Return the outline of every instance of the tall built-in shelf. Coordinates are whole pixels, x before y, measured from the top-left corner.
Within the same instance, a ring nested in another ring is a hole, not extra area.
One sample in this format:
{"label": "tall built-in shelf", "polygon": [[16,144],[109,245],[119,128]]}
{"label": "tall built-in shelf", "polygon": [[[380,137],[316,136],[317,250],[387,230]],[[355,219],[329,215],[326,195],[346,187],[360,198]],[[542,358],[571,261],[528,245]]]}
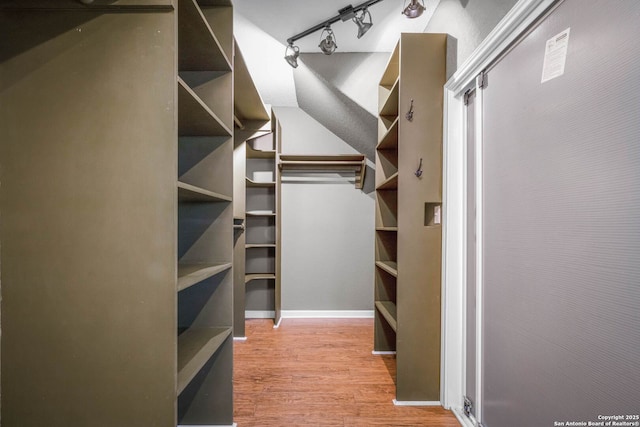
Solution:
{"label": "tall built-in shelf", "polygon": [[233,341],[231,337],[233,324],[233,179],[233,106],[232,23],[220,18],[233,16],[230,1],[180,0],[178,4],[178,174],[177,191],[178,199],[177,360],[178,425],[231,425],[233,421]]}
{"label": "tall built-in shelf", "polygon": [[[1,117],[0,132],[2,278],[2,425],[62,427],[72,425],[132,426],[233,425],[232,255],[233,234],[233,10],[230,0],[130,0],[83,2],[73,0],[41,1],[12,0],[0,2],[0,37],[10,47],[2,61],[3,90],[0,94]],[[29,307],[30,322],[24,322],[25,307]],[[15,232],[26,227],[33,233]]]}
{"label": "tall built-in shelf", "polygon": [[273,295],[275,291],[275,257],[276,245],[275,234],[276,214],[275,196],[277,185],[275,178],[275,161],[276,155],[269,124],[270,116],[263,103],[245,64],[240,48],[236,44],[234,71],[234,119],[235,125],[234,158],[234,216],[237,222],[244,224],[234,234],[234,338],[245,338],[245,313],[259,310],[273,312]]}
{"label": "tall built-in shelf", "polygon": [[277,280],[276,268],[278,239],[276,230],[278,217],[277,200],[278,189],[276,163],[276,150],[273,133],[269,132],[246,141],[246,211],[247,225],[245,245],[246,254],[245,269],[245,277],[247,301],[245,308],[247,313],[257,313],[261,317],[273,315],[276,326],[279,319],[276,315],[279,311],[276,306]]}
{"label": "tall built-in shelf", "polygon": [[[440,370],[441,211],[442,153],[442,87],[445,81],[446,34],[412,34],[404,33],[389,59],[379,84],[378,143],[376,147],[375,283],[374,352],[396,352],[396,401],[429,402],[439,400]],[[416,173],[421,164],[423,173]]]}

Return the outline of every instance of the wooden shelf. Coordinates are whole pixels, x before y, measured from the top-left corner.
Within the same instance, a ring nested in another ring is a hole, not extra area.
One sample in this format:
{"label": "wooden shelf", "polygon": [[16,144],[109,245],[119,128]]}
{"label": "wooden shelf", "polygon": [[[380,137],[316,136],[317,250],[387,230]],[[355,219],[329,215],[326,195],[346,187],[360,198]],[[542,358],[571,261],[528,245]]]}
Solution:
{"label": "wooden shelf", "polygon": [[376,261],[375,265],[388,273],[393,276],[396,277],[398,276],[397,265],[397,263],[392,261]]}
{"label": "wooden shelf", "polygon": [[249,187],[275,187],[276,183],[277,182],[262,182],[254,181],[247,177],[246,178],[246,186]]}
{"label": "wooden shelf", "polygon": [[392,124],[387,131],[382,137],[379,142],[376,148],[378,150],[389,150],[398,148],[398,127],[399,117],[396,117]]}
{"label": "wooden shelf", "polygon": [[197,263],[178,263],[178,278],[177,287],[179,292],[202,281],[218,274],[224,271],[228,270],[232,267],[232,263],[203,264]]}
{"label": "wooden shelf", "polygon": [[178,395],[183,391],[200,370],[210,359],[222,345],[231,333],[232,328],[191,328],[178,336],[178,362],[177,389]]}
{"label": "wooden shelf", "polygon": [[354,171],[356,182],[355,181],[356,188],[361,189],[363,186],[366,170],[366,159],[364,155],[359,155],[345,154],[343,155],[281,155],[278,166],[281,170],[296,171]]}
{"label": "wooden shelf", "polygon": [[396,226],[394,227],[376,227],[376,231],[387,232],[396,232],[398,231],[398,227]]}
{"label": "wooden shelf", "polygon": [[380,81],[380,86],[390,88],[398,80],[400,68],[399,43],[395,46],[394,50],[390,56],[386,66],[382,77]]}
{"label": "wooden shelf", "polygon": [[396,172],[376,187],[376,190],[390,190],[397,189],[398,187],[398,172]]}
{"label": "wooden shelf", "polygon": [[387,322],[391,328],[395,331],[397,330],[397,313],[396,304],[390,301],[376,301],[375,306],[376,308]]}
{"label": "wooden shelf", "polygon": [[258,150],[253,148],[248,142],[246,145],[246,157],[250,159],[275,159],[276,154],[276,150]]}
{"label": "wooden shelf", "polygon": [[263,211],[247,211],[245,216],[256,217],[275,217],[276,213],[275,212]]}
{"label": "wooden shelf", "polygon": [[231,136],[232,132],[224,123],[200,98],[184,81],[182,78],[178,77],[178,131],[180,136]]}
{"label": "wooden shelf", "polygon": [[202,202],[206,203],[217,202],[232,202],[232,197],[224,195],[200,188],[193,185],[177,181],[178,193],[178,200],[181,202]]}
{"label": "wooden shelf", "polygon": [[234,113],[240,124],[247,121],[260,121],[265,123],[269,121],[270,117],[258,92],[247,68],[244,58],[240,49],[236,43],[234,62]]}
{"label": "wooden shelf", "polygon": [[179,33],[178,42],[178,67],[180,71],[232,71],[231,62],[222,48],[218,39],[202,12],[196,0],[180,0],[178,4],[178,29]]}
{"label": "wooden shelf", "polygon": [[399,90],[399,78],[393,86],[390,91],[379,112],[379,116],[398,116]]}
{"label": "wooden shelf", "polygon": [[270,243],[266,244],[246,244],[245,247],[246,249],[259,248],[276,248],[276,244],[274,243]]}
{"label": "wooden shelf", "polygon": [[277,276],[273,273],[252,273],[254,274],[249,274],[245,275],[245,284],[253,280],[262,280],[260,279],[269,280],[275,280]]}

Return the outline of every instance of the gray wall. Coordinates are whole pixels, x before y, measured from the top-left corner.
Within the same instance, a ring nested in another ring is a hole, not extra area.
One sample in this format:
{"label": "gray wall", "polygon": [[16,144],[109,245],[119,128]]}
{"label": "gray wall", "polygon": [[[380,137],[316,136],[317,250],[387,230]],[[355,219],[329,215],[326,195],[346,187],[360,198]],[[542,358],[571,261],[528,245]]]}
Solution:
{"label": "gray wall", "polygon": [[[308,179],[309,175],[296,179],[287,174],[282,185],[282,241],[282,310],[373,310],[374,205],[373,199],[349,182],[339,181],[339,176],[323,174],[314,182],[302,182],[303,178]],[[299,108],[274,108],[275,112],[282,125],[282,152],[290,154],[350,154],[356,151]]]}
{"label": "gray wall", "polygon": [[441,0],[439,5],[424,31],[432,33],[447,33],[451,35],[454,43],[449,44],[448,54],[447,74],[449,78],[456,70],[458,65],[464,62],[511,8],[516,4],[518,0]]}
{"label": "gray wall", "polygon": [[[372,163],[375,159],[375,146],[377,142],[377,118],[358,102],[358,98],[370,105],[371,101],[365,94],[374,94],[377,103],[377,83],[380,78],[384,64],[380,67],[365,67],[358,72],[359,64],[367,58],[365,54],[335,54],[328,57],[323,54],[302,54],[303,62],[294,73],[297,99],[300,107],[321,124],[350,145],[358,152],[366,155]],[[348,97],[341,89],[345,86],[340,83],[354,74],[360,76],[360,90]],[[306,65],[307,61],[311,64],[312,68]],[[327,71],[333,69],[333,74]]]}

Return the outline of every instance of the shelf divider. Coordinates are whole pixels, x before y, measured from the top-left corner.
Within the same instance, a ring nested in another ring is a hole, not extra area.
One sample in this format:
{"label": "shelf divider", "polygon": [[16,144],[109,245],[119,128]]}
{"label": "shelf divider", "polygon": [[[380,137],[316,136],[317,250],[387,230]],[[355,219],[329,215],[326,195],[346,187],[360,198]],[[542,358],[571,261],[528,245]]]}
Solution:
{"label": "shelf divider", "polygon": [[389,261],[376,261],[376,266],[380,268],[395,277],[399,276],[398,275],[397,266],[397,262]]}
{"label": "shelf divider", "polygon": [[275,159],[276,151],[274,150],[262,150],[254,149],[248,142],[246,145],[246,157],[253,159]]}
{"label": "shelf divider", "polygon": [[276,279],[276,277],[275,273],[254,273],[250,274],[246,274],[245,277],[245,284],[253,280],[265,279],[267,280]]}
{"label": "shelf divider", "polygon": [[178,77],[178,127],[180,136],[231,136],[232,132],[224,123],[200,98],[181,77]]}
{"label": "shelf divider", "polygon": [[266,243],[264,244],[246,244],[245,247],[246,249],[259,248],[275,248],[277,244],[273,243]]}
{"label": "shelf divider", "polygon": [[379,112],[379,116],[398,116],[399,90],[399,79],[397,79],[391,89]]}
{"label": "shelf divider", "polygon": [[275,181],[273,182],[262,182],[251,180],[250,178],[246,177],[246,186],[255,188],[260,187],[275,187],[276,183]]}
{"label": "shelf divider", "polygon": [[395,332],[397,329],[397,313],[396,304],[390,301],[376,301],[375,304],[376,309],[381,313],[383,317],[387,322],[393,330]]}
{"label": "shelf divider", "polygon": [[203,263],[178,263],[178,277],[177,288],[179,292],[189,287],[201,282],[206,279],[216,275],[231,268],[233,263],[228,263],[207,264]]}
{"label": "shelf divider", "polygon": [[179,181],[177,182],[178,192],[178,200],[182,202],[232,202],[232,197],[213,192],[193,185]]}
{"label": "shelf divider", "polygon": [[386,132],[382,137],[376,147],[377,150],[396,149],[397,151],[398,145],[398,127],[399,117],[396,117],[392,124]]}
{"label": "shelf divider", "polygon": [[376,187],[376,190],[390,190],[397,189],[398,187],[398,172],[396,172]]}
{"label": "shelf divider", "polygon": [[210,359],[222,345],[230,334],[233,328],[227,327],[217,328],[191,328],[178,336],[178,360],[177,391],[179,395],[193,379],[199,371]]}
{"label": "shelf divider", "polygon": [[226,71],[232,71],[231,62],[223,50],[219,41],[206,18],[204,16],[196,0],[182,0],[178,2],[178,21],[179,31],[181,36],[178,40],[179,46],[179,69],[182,71],[207,71],[211,70]]}

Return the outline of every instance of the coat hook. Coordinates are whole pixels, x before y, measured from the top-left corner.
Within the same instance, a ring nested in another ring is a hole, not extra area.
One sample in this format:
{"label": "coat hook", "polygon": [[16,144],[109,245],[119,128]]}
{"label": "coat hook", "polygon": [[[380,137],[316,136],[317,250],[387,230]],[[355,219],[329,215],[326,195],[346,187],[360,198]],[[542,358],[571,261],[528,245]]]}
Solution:
{"label": "coat hook", "polygon": [[420,160],[418,168],[414,174],[419,178],[421,177],[423,173],[422,168],[422,164],[423,160],[421,157]]}
{"label": "coat hook", "polygon": [[411,99],[411,103],[409,111],[407,112],[405,116],[407,120],[411,122],[413,119],[413,105],[414,101],[415,100]]}

